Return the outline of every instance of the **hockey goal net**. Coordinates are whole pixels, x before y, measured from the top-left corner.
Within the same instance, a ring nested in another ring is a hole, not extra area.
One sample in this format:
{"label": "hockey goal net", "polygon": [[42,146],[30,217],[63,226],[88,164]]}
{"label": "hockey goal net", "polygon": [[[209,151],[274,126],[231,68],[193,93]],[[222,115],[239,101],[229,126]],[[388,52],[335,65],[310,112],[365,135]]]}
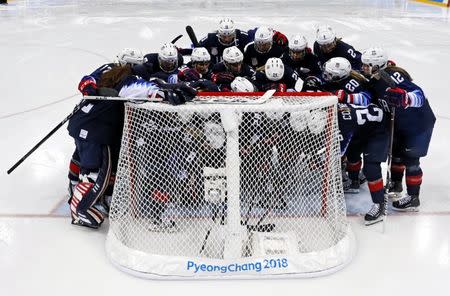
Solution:
{"label": "hockey goal net", "polygon": [[110,225],[106,246],[108,255],[112,262],[125,271],[141,276],[155,278],[247,278],[271,276],[314,276],[329,273],[340,268],[351,260],[354,248],[354,238],[347,221],[341,178],[336,107],[337,98],[326,94],[296,93],[275,94],[271,99],[261,99],[261,93],[230,94],[217,93],[198,96],[195,101],[177,107],[162,103],[126,104],[122,144],[110,216]]}

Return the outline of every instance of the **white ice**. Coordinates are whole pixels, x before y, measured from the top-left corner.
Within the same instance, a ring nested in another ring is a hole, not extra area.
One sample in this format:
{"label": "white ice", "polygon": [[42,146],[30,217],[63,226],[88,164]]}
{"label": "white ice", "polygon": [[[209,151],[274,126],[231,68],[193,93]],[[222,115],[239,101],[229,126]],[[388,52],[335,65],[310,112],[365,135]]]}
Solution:
{"label": "white ice", "polygon": [[[8,6],[0,6],[0,137],[0,295],[72,295],[93,294],[120,295],[307,295],[349,294],[354,295],[450,295],[450,159],[448,155],[450,144],[449,78],[450,60],[450,17],[447,9],[406,1],[318,1],[310,0],[288,1],[242,1],[234,0],[212,1],[151,1],[69,0],[11,1]],[[215,28],[218,17],[231,16],[240,28],[248,29],[259,25],[272,25],[286,34],[304,33],[312,45],[314,26],[321,22],[330,23],[342,38],[360,50],[373,45],[384,46],[397,64],[405,67],[424,90],[437,117],[429,154],[422,162],[424,174],[421,196],[422,207],[418,214],[389,215],[386,233],[382,234],[380,225],[364,227],[361,216],[370,206],[367,187],[361,195],[348,197],[350,220],[358,241],[358,251],[351,264],[338,273],[322,278],[297,280],[160,282],[143,280],[126,275],[110,264],[105,255],[104,244],[107,225],[97,231],[71,226],[65,205],[67,167],[73,148],[73,142],[63,127],[9,176],[5,172],[50,130],[69,114],[80,98],[77,92],[77,84],[82,75],[111,60],[118,51],[125,47],[134,47],[146,52],[154,52],[161,43],[169,41],[180,33],[185,35],[177,44],[188,47],[189,41],[183,28],[190,23],[200,37]]]}

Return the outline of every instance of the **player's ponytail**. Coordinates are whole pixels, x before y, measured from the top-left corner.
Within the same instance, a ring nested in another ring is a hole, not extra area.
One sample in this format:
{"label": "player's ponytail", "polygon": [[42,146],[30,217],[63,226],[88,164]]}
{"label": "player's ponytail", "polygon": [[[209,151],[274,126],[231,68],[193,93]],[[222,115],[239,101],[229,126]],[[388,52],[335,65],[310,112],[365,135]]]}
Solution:
{"label": "player's ponytail", "polygon": [[100,81],[97,86],[100,87],[113,88],[126,77],[132,74],[132,70],[130,65],[126,64],[128,65],[121,66],[117,66],[111,69],[110,71],[106,72],[101,76]]}

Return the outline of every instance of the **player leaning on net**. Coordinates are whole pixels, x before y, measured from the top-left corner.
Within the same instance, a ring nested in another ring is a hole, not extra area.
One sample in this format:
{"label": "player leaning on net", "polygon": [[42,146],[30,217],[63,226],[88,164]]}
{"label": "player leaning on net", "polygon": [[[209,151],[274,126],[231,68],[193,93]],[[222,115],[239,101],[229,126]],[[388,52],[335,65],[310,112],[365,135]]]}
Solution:
{"label": "player leaning on net", "polygon": [[347,59],[351,63],[352,69],[356,71],[360,71],[361,67],[361,53],[352,46],[342,41],[341,38],[337,38],[335,33],[333,29],[328,25],[319,25],[316,31],[316,40],[313,47],[314,53],[318,58],[321,64],[322,65],[331,58],[336,57],[342,57]]}
{"label": "player leaning on net", "polygon": [[[132,65],[137,65],[143,63],[143,55],[139,50],[130,48],[124,48],[116,57],[116,61],[112,63],[104,64],[89,75],[84,76],[79,83],[78,90],[84,95],[90,96],[94,96],[99,95],[97,83],[99,80],[102,74],[107,72],[116,67],[122,66],[127,64]],[[69,169],[69,173],[68,177],[70,182],[68,189],[69,189],[69,199],[73,195],[73,190],[79,181],[80,163],[80,159],[77,148],[75,149],[70,162]],[[111,193],[108,192],[108,195],[111,195]],[[102,209],[103,206],[100,205]]]}
{"label": "player leaning on net", "polygon": [[[69,135],[74,138],[77,152],[79,157],[79,182],[75,187],[69,203],[72,217],[72,224],[96,228],[101,225],[107,213],[101,212],[95,207],[97,203],[102,200],[108,187],[112,189],[113,184],[110,183],[110,177],[116,169],[123,125],[124,107],[123,101],[93,100],[86,99],[80,109],[69,121],[68,129]],[[147,81],[133,75],[132,65],[127,64],[112,67],[109,71],[103,73],[96,79],[100,94],[106,92],[110,95],[115,93],[124,97],[148,97],[155,96],[174,104],[180,104],[195,97],[196,91],[188,86],[176,84],[159,84],[153,81]]]}
{"label": "player leaning on net", "polygon": [[157,53],[150,53],[144,56],[144,62],[140,65],[133,67],[133,72],[144,79],[148,80],[152,77],[159,78],[169,83],[178,83],[178,67],[183,65],[184,61],[183,57],[178,51],[175,45],[171,43],[164,43],[161,47]]}
{"label": "player leaning on net", "polygon": [[205,37],[199,41],[199,46],[207,49],[211,56],[211,62],[213,65],[221,62],[224,50],[232,46],[235,46],[240,49],[241,52],[243,52],[245,47],[249,41],[248,33],[236,28],[233,20],[229,18],[223,18],[219,22],[218,30],[214,32],[210,33]]}
{"label": "player leaning on net", "polygon": [[293,91],[296,83],[298,79],[298,74],[288,66],[285,66],[280,58],[269,58],[265,65],[264,72],[260,71],[257,71],[254,82],[258,90],[263,91],[274,89],[279,92]]}
{"label": "player leaning on net", "polygon": [[244,77],[250,80],[254,80],[254,77],[256,73],[251,67],[243,63],[243,54],[236,46],[232,46],[225,49],[223,53],[223,61],[213,66],[211,81],[219,86],[220,91],[231,91],[231,84],[235,78],[239,76]]}
{"label": "player leaning on net", "polygon": [[[406,180],[407,194],[400,199],[393,202],[393,210],[410,211],[418,210],[420,203],[419,197],[423,174],[420,165],[420,158],[426,156],[431,138],[434,125],[436,119],[422,89],[413,82],[411,76],[402,68],[395,66],[389,65],[387,54],[382,48],[370,48],[362,52],[363,74],[370,79],[370,88],[374,98],[380,106],[390,113],[395,109],[394,139],[393,144],[391,172],[392,183],[390,190],[391,194],[400,195],[403,190],[402,185],[403,174],[406,168]],[[380,77],[380,71],[385,71],[395,83],[397,87],[389,87],[388,83]]]}
{"label": "player leaning on net", "polygon": [[267,27],[259,27],[256,31],[254,37],[254,41],[247,44],[244,50],[244,63],[251,66],[255,69],[263,69],[266,62],[269,58],[275,57],[280,58],[283,54],[285,46],[282,46],[275,42],[273,37],[274,33],[273,30]]}
{"label": "player leaning on net", "polygon": [[289,45],[287,50],[283,53],[282,60],[285,65],[291,67],[295,71],[304,82],[308,77],[315,77],[320,78],[322,72],[320,68],[320,63],[318,58],[313,54],[311,49],[307,45],[307,39],[303,36],[298,34],[292,36],[289,40]]}

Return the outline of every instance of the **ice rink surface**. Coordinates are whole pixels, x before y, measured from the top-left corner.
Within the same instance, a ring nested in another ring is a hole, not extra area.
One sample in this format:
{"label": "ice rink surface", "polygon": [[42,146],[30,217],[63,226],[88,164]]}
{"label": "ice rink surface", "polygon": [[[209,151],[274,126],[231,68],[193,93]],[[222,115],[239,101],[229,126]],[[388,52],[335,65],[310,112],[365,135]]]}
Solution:
{"label": "ice rink surface", "polygon": [[[0,295],[80,295],[84,294],[117,295],[326,295],[335,294],[358,295],[450,295],[450,103],[449,99],[450,39],[450,17],[447,9],[406,1],[315,1],[311,0],[287,1],[175,1],[170,3],[166,1],[32,0],[26,1],[10,1],[9,6],[0,6],[0,54],[1,60],[0,83],[0,136]],[[236,281],[177,281],[173,282],[147,281],[124,274],[109,263],[104,250],[107,222],[97,231],[71,226],[66,205],[67,166],[73,149],[73,142],[63,127],[16,170],[9,176],[5,171],[12,165],[48,132],[70,113],[79,100],[77,85],[80,78],[113,58],[124,47],[138,48],[147,53],[156,51],[158,46],[180,34],[185,34],[176,44],[187,47],[190,41],[184,31],[186,25],[191,24],[199,37],[216,28],[218,19],[225,16],[233,17],[239,28],[248,29],[262,25],[269,25],[289,35],[296,33],[304,33],[312,46],[314,26],[322,22],[328,22],[344,40],[360,50],[375,44],[386,48],[397,64],[407,69],[417,84],[423,88],[437,117],[429,154],[422,162],[424,174],[421,196],[422,205],[419,214],[392,214],[389,218],[386,233],[382,234],[380,225],[365,227],[361,216],[371,207],[368,189],[364,187],[361,194],[347,198],[349,218],[358,242],[358,251],[351,264],[339,272],[323,278],[292,280]]]}

